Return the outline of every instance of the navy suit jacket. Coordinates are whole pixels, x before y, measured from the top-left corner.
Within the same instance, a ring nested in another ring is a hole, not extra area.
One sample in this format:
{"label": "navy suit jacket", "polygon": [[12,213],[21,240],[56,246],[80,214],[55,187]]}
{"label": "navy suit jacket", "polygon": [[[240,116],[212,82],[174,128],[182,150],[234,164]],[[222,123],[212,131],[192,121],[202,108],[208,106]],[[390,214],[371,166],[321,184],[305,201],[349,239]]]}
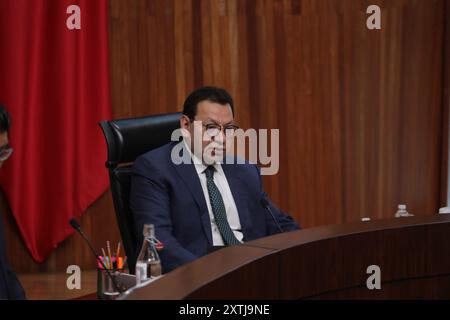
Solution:
{"label": "navy suit jacket", "polygon": [[20,283],[15,274],[11,268],[7,260],[5,244],[3,230],[3,223],[0,215],[0,300],[7,299],[15,300],[18,299],[26,299],[25,293]]}
{"label": "navy suit jacket", "polygon": [[[210,219],[202,188],[194,164],[174,164],[171,159],[172,150],[179,142],[172,142],[138,157],[134,163],[130,195],[130,207],[135,217],[136,225],[136,233],[142,237],[143,224],[154,224],[156,236],[165,245],[160,254],[164,273],[200,257],[208,253],[213,244]],[[277,226],[268,212],[261,204],[261,198],[266,197],[273,212],[283,231],[299,230],[299,226],[293,219],[276,208],[268,198],[263,189],[259,168],[252,164],[221,164],[238,210],[243,236],[243,241],[248,241],[267,236],[279,232]]]}

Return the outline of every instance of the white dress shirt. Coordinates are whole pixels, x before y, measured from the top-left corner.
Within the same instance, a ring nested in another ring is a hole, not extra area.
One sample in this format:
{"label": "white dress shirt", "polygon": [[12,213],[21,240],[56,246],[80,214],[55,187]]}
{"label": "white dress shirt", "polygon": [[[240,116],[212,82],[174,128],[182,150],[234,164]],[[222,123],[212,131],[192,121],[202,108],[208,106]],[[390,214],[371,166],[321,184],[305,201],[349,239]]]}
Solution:
{"label": "white dress shirt", "polygon": [[[220,163],[216,163],[212,166],[216,169],[213,176],[216,185],[221,194],[224,204],[229,225],[235,236],[242,243],[243,235],[237,208],[226,177]],[[210,219],[213,243],[214,246],[220,246],[224,245],[224,241],[216,224],[210,201],[207,185],[207,181],[205,171],[208,166],[198,161],[192,160],[193,162],[200,181],[207,206]],[[190,153],[191,159],[196,156],[192,154],[189,145],[184,140],[185,148]]]}

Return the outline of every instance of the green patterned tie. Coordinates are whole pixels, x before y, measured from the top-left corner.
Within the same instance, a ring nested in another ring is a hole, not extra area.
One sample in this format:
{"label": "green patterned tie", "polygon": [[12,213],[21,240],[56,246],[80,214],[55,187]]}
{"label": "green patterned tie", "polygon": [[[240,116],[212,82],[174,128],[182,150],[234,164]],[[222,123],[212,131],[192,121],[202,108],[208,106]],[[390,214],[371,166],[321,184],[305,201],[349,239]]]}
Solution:
{"label": "green patterned tie", "polygon": [[214,173],[215,169],[213,166],[208,166],[205,171],[206,176],[207,180],[207,187],[211,205],[215,220],[217,226],[224,241],[225,245],[233,245],[240,244],[239,240],[235,236],[228,222],[225,208],[221,194],[216,185],[213,178]]}

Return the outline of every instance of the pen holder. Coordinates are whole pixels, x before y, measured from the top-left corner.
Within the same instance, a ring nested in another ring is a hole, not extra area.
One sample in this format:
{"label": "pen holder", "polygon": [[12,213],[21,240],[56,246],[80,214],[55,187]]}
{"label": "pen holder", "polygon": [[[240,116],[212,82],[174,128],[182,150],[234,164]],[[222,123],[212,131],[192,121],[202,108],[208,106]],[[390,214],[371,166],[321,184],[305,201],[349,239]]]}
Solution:
{"label": "pen holder", "polygon": [[[97,268],[98,275],[97,280],[97,295],[100,300],[112,300],[118,297],[120,293],[116,289],[114,285],[110,276],[108,275],[107,270],[103,269]],[[117,278],[123,271],[123,269],[107,269],[111,275],[116,281],[118,284]]]}

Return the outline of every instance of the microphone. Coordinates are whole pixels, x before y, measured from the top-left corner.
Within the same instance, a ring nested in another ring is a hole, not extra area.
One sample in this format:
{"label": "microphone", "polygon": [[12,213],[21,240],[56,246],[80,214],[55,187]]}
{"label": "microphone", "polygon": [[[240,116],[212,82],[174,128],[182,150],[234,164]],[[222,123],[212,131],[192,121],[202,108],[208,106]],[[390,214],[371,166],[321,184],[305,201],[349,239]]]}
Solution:
{"label": "microphone", "polygon": [[99,257],[99,256],[92,245],[90,241],[87,237],[82,230],[80,225],[76,219],[72,218],[69,222],[73,229],[75,229],[84,239],[87,243],[90,249],[96,258],[96,259],[102,266],[111,280],[115,288],[119,293],[123,293],[124,291],[117,285],[116,280],[112,275],[103,262]]}
{"label": "microphone", "polygon": [[260,201],[261,204],[263,208],[264,208],[269,212],[277,227],[280,233],[284,232],[283,231],[279,223],[275,217],[270,207],[268,200],[264,197],[262,197]]}

